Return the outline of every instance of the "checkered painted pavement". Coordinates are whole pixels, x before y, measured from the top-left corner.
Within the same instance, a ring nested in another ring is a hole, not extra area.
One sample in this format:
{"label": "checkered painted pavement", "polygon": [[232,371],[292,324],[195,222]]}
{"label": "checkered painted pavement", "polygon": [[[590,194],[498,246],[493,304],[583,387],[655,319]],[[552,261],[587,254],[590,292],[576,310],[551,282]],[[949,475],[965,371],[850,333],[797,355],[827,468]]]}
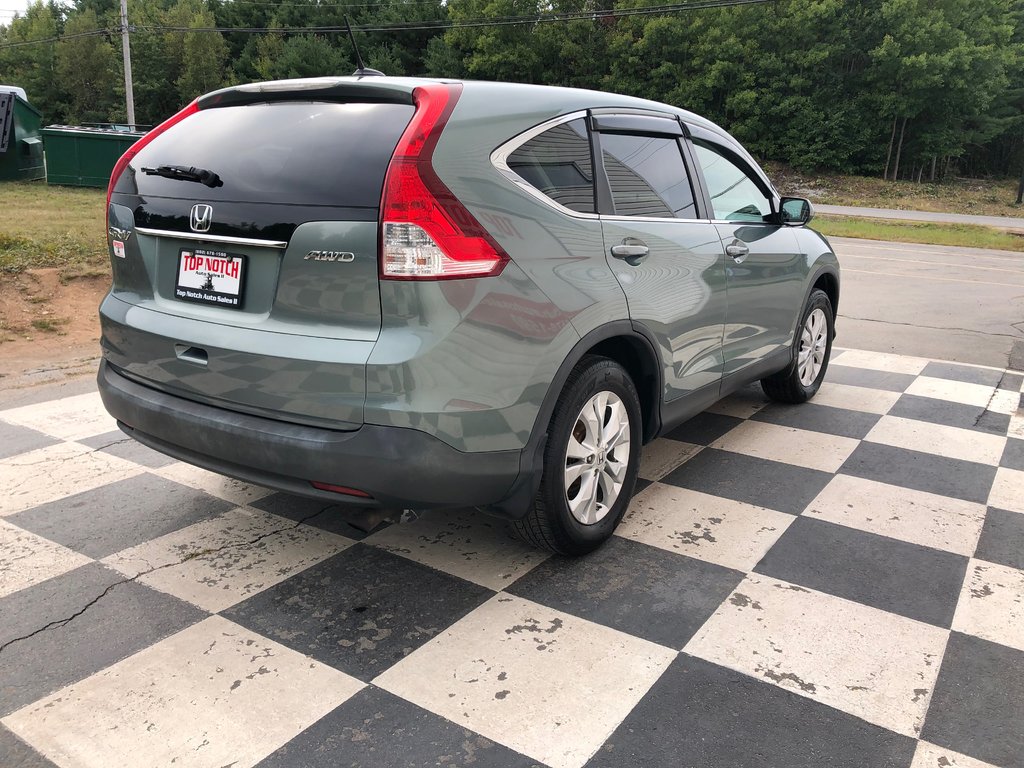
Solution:
{"label": "checkered painted pavement", "polygon": [[756,387],[747,388],[645,449],[642,487],[616,537],[597,553],[577,561],[552,558],[510,540],[499,522],[472,514],[435,514],[362,533],[328,507],[224,479],[153,453],[116,433],[94,393],[0,412],[0,766],[504,766],[937,767],[1024,766],[1024,418],[1021,373],[849,350],[839,352],[814,403],[790,408],[767,403]]}

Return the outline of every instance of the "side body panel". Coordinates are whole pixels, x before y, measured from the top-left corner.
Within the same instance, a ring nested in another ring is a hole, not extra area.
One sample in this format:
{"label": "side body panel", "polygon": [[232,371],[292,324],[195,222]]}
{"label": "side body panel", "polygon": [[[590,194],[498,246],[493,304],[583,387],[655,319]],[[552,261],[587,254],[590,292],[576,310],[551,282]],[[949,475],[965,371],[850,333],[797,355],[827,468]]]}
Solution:
{"label": "side body panel", "polygon": [[786,349],[792,344],[795,319],[802,309],[804,289],[811,267],[806,257],[799,252],[798,239],[791,227],[760,223],[715,223],[725,246],[741,244],[749,250],[748,255],[739,259],[727,258],[728,309],[724,342],[725,368],[727,373],[737,372],[780,350]]}
{"label": "side body panel", "polygon": [[[723,372],[722,337],[726,314],[726,276],[721,243],[713,226],[707,222],[633,219],[627,217],[602,217],[607,260],[626,294],[630,318],[650,331],[656,340],[663,368],[663,401],[668,402],[719,382]],[[649,255],[635,265],[612,256],[609,248],[628,239],[642,240],[649,248]]]}

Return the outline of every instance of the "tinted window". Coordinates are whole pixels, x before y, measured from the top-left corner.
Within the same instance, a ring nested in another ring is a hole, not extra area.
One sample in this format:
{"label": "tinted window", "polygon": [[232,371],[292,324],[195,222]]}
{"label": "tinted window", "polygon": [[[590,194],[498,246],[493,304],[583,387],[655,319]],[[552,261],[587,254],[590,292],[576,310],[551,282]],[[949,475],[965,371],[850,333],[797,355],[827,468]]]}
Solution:
{"label": "tinted window", "polygon": [[[136,156],[125,176],[134,175],[140,195],[195,198],[210,201],[262,202],[361,207],[378,207],[384,176],[396,144],[413,113],[412,105],[287,102],[204,109],[155,139]],[[161,165],[192,166],[216,172],[224,185],[213,188],[197,183],[143,174],[141,168]],[[119,182],[117,191],[130,191],[127,185]]]}
{"label": "tinted window", "polygon": [[509,156],[507,166],[531,185],[562,206],[581,213],[595,213],[594,188],[590,146],[585,121],[581,118],[557,126],[524,143]]}
{"label": "tinted window", "polygon": [[770,200],[753,180],[746,169],[713,145],[695,139],[694,144],[698,161],[702,168],[716,219],[739,221],[763,221],[765,216],[771,215],[771,205]]}
{"label": "tinted window", "polygon": [[601,146],[616,213],[620,215],[662,217],[697,218],[693,192],[678,143],[674,138],[601,133]]}

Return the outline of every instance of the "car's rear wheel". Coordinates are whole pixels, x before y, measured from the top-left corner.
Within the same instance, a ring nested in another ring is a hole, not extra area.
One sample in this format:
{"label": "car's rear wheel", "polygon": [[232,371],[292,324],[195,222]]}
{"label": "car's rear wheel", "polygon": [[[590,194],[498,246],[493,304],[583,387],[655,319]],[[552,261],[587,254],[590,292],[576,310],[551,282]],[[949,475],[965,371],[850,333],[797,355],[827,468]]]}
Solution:
{"label": "car's rear wheel", "polygon": [[541,486],[528,515],[512,524],[519,536],[533,545],[564,555],[582,555],[595,549],[611,536],[628,506],[637,477],[641,447],[641,414],[639,398],[630,376],[617,362],[604,358],[587,355],[571,373],[557,403],[549,430]]}
{"label": "car's rear wheel", "polygon": [[763,391],[773,400],[788,403],[803,403],[812,397],[819,389],[826,372],[831,352],[834,323],[833,311],[830,299],[824,291],[816,289],[812,292],[804,309],[794,345],[794,362],[784,371],[761,380]]}

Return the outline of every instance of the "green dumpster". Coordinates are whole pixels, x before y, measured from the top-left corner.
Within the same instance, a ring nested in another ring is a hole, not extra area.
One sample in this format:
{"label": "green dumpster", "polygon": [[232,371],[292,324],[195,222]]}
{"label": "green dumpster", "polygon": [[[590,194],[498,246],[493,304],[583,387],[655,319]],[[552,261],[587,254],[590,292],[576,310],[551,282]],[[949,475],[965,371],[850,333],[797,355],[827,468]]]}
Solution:
{"label": "green dumpster", "polygon": [[31,180],[44,178],[44,170],[42,145],[40,137],[41,114],[28,102],[22,89],[11,86],[0,85],[0,180]]}
{"label": "green dumpster", "polygon": [[126,150],[145,133],[114,128],[52,125],[42,129],[46,158],[46,179],[49,184],[106,188],[115,163]]}

